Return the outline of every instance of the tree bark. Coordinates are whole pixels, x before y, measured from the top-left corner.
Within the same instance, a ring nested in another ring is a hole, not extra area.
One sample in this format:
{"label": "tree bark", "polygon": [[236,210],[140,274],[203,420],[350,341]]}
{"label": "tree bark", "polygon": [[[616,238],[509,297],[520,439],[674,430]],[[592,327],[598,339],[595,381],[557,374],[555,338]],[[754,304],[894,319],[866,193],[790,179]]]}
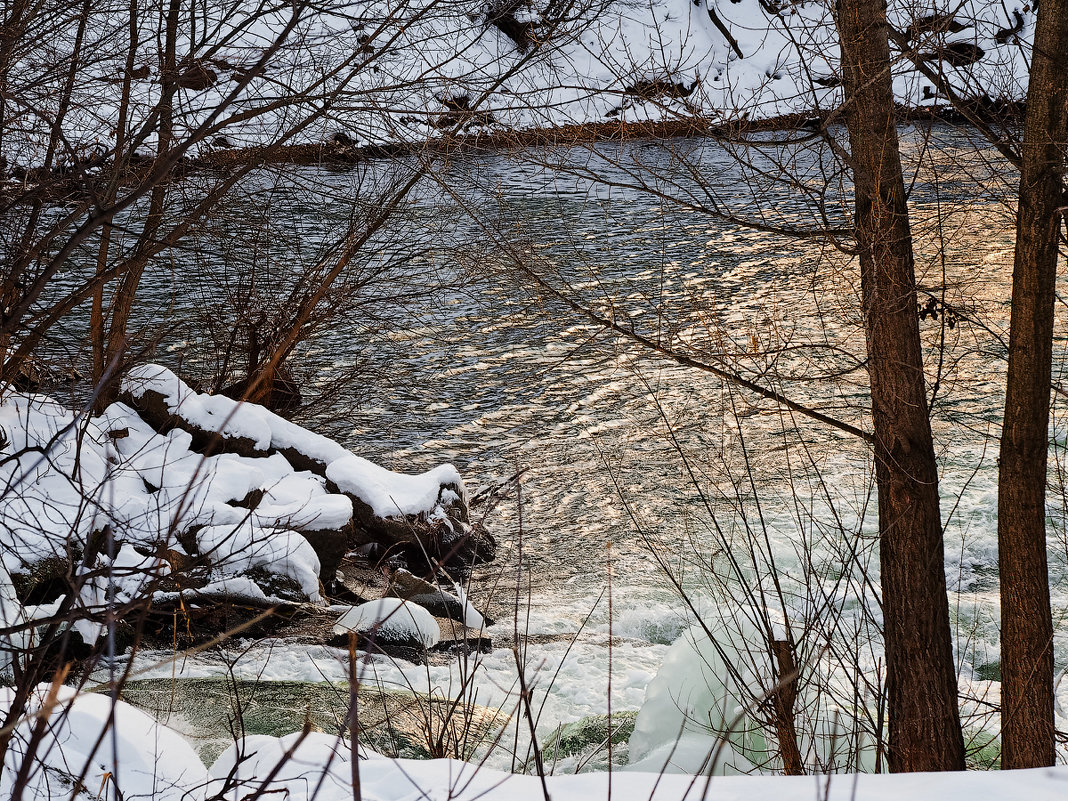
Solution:
{"label": "tree bark", "polygon": [[775,720],[776,734],[785,775],[805,775],[803,760],[798,746],[795,716],[795,708],[798,691],[798,671],[794,655],[794,647],[791,639],[770,639],[770,651],[775,656],[777,686],[772,697]]}
{"label": "tree bark", "polygon": [[[125,361],[128,350],[127,338],[129,321],[148,257],[136,253],[118,285],[111,306],[111,320],[106,335],[104,358],[95,357],[95,364],[111,371],[106,375],[94,376],[98,386],[97,409],[101,410],[117,399],[122,375],[125,371]],[[163,159],[169,154],[174,138],[174,107],[177,88],[177,62],[176,47],[181,6],[180,0],[168,0],[167,15],[164,21],[164,49],[160,72],[161,76],[161,91],[159,119],[157,135],[157,157]],[[165,179],[152,187],[145,225],[140,234],[138,251],[146,248],[157,236],[163,220],[166,197],[168,190]]]}
{"label": "tree bark", "polygon": [[1068,130],[1068,0],[1042,0],[1037,22],[1026,107],[1013,278],[1006,398],[999,461],[998,539],[1001,596],[1002,768],[1042,767],[1054,764],[1055,752],[1053,631],[1048,580],[1045,495],[1047,476],[1048,430],[1056,276],[1064,190],[1065,146]]}
{"label": "tree bark", "polygon": [[871,391],[879,522],[881,575],[889,733],[889,766],[891,771],[964,770],[965,764],[948,610],[936,464],[928,410],[920,339],[911,236],[896,127],[885,4],[882,0],[839,0],[837,12],[845,93],[845,119],[849,137],[855,197],[855,231],[861,271],[861,285]]}

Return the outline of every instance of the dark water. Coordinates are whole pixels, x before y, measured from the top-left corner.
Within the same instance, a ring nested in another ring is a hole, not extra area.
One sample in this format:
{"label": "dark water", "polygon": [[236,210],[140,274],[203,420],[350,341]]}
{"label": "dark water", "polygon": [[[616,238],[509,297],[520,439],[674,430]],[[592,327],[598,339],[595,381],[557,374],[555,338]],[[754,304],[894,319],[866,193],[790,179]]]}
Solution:
{"label": "dark water", "polygon": [[[873,519],[870,457],[862,444],[848,434],[798,416],[712,375],[658,356],[591,320],[538,286],[534,275],[578,304],[663,346],[726,369],[862,429],[868,425],[856,270],[833,236],[789,236],[848,224],[848,187],[827,149],[779,146],[770,135],[760,147],[733,154],[716,143],[692,141],[608,144],[553,153],[466,155],[439,169],[402,202],[393,222],[373,237],[347,272],[338,315],[314,332],[294,363],[306,398],[318,400],[305,420],[369,458],[410,473],[452,460],[476,492],[522,471],[522,488],[497,505],[487,520],[516,557],[519,539],[536,588],[581,595],[604,584],[608,542],[623,582],[638,586],[662,581],[650,545],[684,574],[713,563],[724,545],[757,532],[790,566],[799,564],[797,543],[859,538],[870,548]],[[1010,203],[1014,178],[992,153],[958,131],[909,129],[902,134],[911,190],[921,303],[931,297],[954,308],[952,329],[943,317],[922,321],[943,483],[950,583],[987,608],[995,592],[995,464],[1004,364],[1013,230]],[[319,261],[352,218],[366,218],[411,165],[380,162],[352,171],[301,170],[257,176],[185,247],[154,266],[143,292],[141,341],[158,340],[154,357],[194,374],[210,375],[244,304],[268,320],[280,310],[297,274]],[[1056,349],[1060,370],[1065,350],[1062,326]]]}

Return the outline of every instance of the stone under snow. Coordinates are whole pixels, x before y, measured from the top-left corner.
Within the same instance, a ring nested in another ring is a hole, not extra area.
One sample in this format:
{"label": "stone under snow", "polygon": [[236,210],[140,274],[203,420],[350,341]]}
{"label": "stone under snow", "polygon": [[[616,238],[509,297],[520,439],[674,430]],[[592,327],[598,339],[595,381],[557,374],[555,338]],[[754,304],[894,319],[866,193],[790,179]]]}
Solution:
{"label": "stone under snow", "polygon": [[[98,637],[100,625],[90,622],[112,592],[121,602],[137,598],[150,580],[166,578],[185,557],[196,557],[205,564],[197,584],[182,592],[235,594],[255,601],[300,600],[322,603],[321,564],[315,537],[325,532],[343,552],[357,500],[383,515],[441,515],[446,492],[462,505],[463,481],[450,464],[417,476],[394,473],[359,457],[337,443],[278,417],[260,406],[194,392],[168,369],[150,364],[133,370],[123,386],[125,403],[114,403],[98,417],[87,416],[39,395],[11,392],[0,403],[0,562],[10,594],[72,570],[87,572],[75,605],[84,619],[76,626],[86,641]],[[193,433],[164,419],[150,422],[130,404],[152,392],[170,414],[189,423]],[[241,452],[203,452],[197,431],[243,445]],[[104,542],[90,563],[80,564],[91,542]],[[19,609],[4,609],[4,620],[18,619]],[[296,469],[292,459],[319,470]],[[272,594],[280,587],[288,588],[284,598]],[[265,582],[263,575],[281,578]]]}

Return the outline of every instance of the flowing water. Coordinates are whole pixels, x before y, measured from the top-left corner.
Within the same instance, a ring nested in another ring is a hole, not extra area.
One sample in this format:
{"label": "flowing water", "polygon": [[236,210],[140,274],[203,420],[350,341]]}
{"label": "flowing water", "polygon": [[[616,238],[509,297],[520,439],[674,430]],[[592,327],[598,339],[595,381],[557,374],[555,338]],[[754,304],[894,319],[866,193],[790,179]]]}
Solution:
{"label": "flowing water", "polygon": [[[736,547],[742,576],[767,578],[768,562],[800,586],[814,563],[821,581],[870,563],[875,521],[870,452],[859,438],[764,400],[711,373],[657,355],[535,287],[534,274],[586,309],[667,348],[742,376],[852,426],[868,428],[856,266],[824,238],[785,236],[780,229],[840,228],[847,217],[846,187],[823,152],[796,154],[770,143],[746,154],[759,169],[744,169],[717,143],[672,142],[608,145],[541,154],[533,160],[507,154],[462,157],[447,169],[451,197],[428,182],[405,204],[406,227],[380,236],[380,254],[401,254],[416,241],[425,249],[390,279],[428,290],[382,321],[360,308],[319,334],[301,360],[308,395],[327,394],[314,425],[368,458],[411,473],[448,460],[459,466],[472,494],[521,472],[521,482],[488,513],[487,522],[503,545],[498,568],[483,571],[472,596],[499,611],[520,602],[515,616],[490,632],[506,643],[515,625],[540,643],[526,652],[547,700],[542,729],[607,707],[636,709],[665,652],[693,615],[678,598],[681,587],[699,609],[747,602],[718,580]],[[922,319],[941,479],[947,565],[962,680],[971,683],[997,674],[996,453],[1003,390],[1013,236],[1009,203],[1014,178],[989,150],[950,129],[905,130],[921,306],[932,298],[940,314]],[[317,188],[273,212],[296,245],[313,252],[323,238],[323,223],[345,223],[357,178],[350,172],[300,171],[288,180]],[[1051,574],[1058,620],[1068,608],[1061,472],[1065,440],[1062,399],[1055,395]],[[329,653],[292,655],[276,647],[269,670],[253,658],[247,671],[285,679],[345,674]],[[480,700],[501,703],[514,686],[512,652],[500,650],[485,660]],[[195,305],[172,287],[190,278],[178,269],[162,280],[154,314],[192,315]],[[442,666],[414,671],[383,667],[386,677],[424,687],[456,680]],[[207,247],[209,268],[243,245],[239,237]],[[330,383],[356,364],[361,378],[345,391]],[[1063,322],[1054,349],[1058,382],[1066,360]],[[853,592],[860,604],[877,605],[871,586]],[[709,213],[715,202],[719,211],[761,223],[756,227]],[[609,694],[608,634],[615,635]],[[788,172],[796,178],[788,185],[770,183]],[[571,651],[563,638],[582,629]],[[1059,633],[1058,665],[1068,652]]]}

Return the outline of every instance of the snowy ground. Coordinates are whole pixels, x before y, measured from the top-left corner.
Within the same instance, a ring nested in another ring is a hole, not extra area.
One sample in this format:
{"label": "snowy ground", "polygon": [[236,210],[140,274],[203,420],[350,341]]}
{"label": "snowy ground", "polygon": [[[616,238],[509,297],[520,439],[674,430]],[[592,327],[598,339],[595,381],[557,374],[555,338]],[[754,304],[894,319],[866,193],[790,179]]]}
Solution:
{"label": "snowy ground", "polygon": [[[669,120],[695,116],[712,119],[763,118],[833,109],[839,101],[837,49],[829,2],[806,0],[777,3],[751,0],[577,2],[556,20],[541,3],[516,3],[505,25],[487,9],[508,6],[507,2],[476,8],[453,0],[423,0],[408,4],[327,2],[304,8],[295,20],[290,7],[243,0],[214,18],[210,3],[193,22],[189,41],[183,33],[177,56],[184,69],[208,70],[213,78],[178,90],[175,130],[179,140],[196,133],[201,142],[192,149],[278,142],[317,143],[339,135],[352,144],[425,141],[447,130],[496,131],[617,120]],[[947,102],[940,81],[965,98],[1022,99],[1035,13],[1029,4],[966,0],[952,5],[948,16],[932,17],[933,6],[902,0],[891,3],[890,18],[916,53],[895,57],[895,91],[908,107]],[[83,43],[83,69],[62,123],[70,161],[107,150],[116,135],[129,40],[123,3],[95,3]],[[50,115],[59,111],[55,59],[40,59],[33,43],[47,37],[60,60],[71,52],[78,28],[74,18],[31,25],[8,81],[24,88],[23,109],[4,123],[13,128],[4,152],[8,165],[38,164],[48,140]],[[160,96],[158,38],[161,21],[150,8],[141,14],[127,127],[137,147],[149,154],[154,146],[154,115]],[[265,73],[256,72],[262,57],[268,62]]]}
{"label": "snowy ground", "polygon": [[[114,734],[103,737],[112,702],[103,695],[75,696],[66,689],[51,697],[43,687],[34,709],[47,711],[49,723],[39,744],[39,760],[26,778],[22,798],[40,800],[69,797],[80,799],[100,798],[119,792],[124,800],[193,801],[211,796],[232,799],[284,797],[293,801],[340,801],[353,798],[354,781],[358,775],[361,797],[370,801],[445,801],[451,799],[503,801],[605,799],[680,801],[690,799],[793,801],[824,800],[897,801],[905,796],[918,801],[968,801],[972,798],[1041,801],[1063,798],[1068,791],[1068,767],[1009,772],[890,775],[843,775],[820,777],[712,777],[609,772],[569,776],[519,776],[452,760],[411,761],[386,759],[366,751],[355,768],[349,743],[323,733],[295,734],[280,738],[260,736],[248,738],[222,754],[209,770],[182,738],[121,701],[116,708]],[[18,725],[0,780],[0,791],[10,793],[17,785],[16,770],[30,743],[33,718]]]}

